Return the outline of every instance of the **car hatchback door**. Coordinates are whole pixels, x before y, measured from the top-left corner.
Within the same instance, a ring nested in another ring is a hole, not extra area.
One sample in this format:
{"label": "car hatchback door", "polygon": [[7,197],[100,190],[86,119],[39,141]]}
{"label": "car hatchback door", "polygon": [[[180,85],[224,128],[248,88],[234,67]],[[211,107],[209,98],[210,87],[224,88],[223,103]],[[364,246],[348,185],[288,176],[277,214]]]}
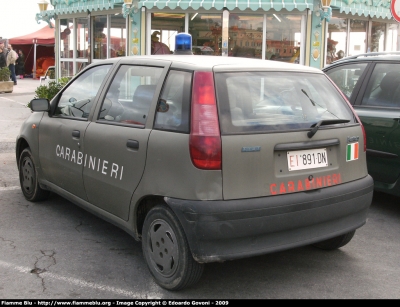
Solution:
{"label": "car hatchback door", "polygon": [[158,95],[169,66],[169,62],[163,66],[158,60],[158,66],[121,64],[112,81],[102,97],[102,102],[96,109],[96,119],[87,129],[85,136],[85,151],[87,155],[83,171],[83,179],[89,202],[94,205],[108,212],[125,220],[128,219],[130,201],[134,191],[140,181],[146,162],[147,142],[151,131]]}
{"label": "car hatchback door", "polygon": [[[365,169],[360,167],[366,160],[357,158],[363,147],[363,137],[362,130],[355,120],[353,114],[340,93],[323,74],[292,72],[261,71],[259,72],[227,72],[216,74],[216,81],[221,120],[223,184],[224,199],[238,199],[248,197],[260,197],[292,193],[332,186],[365,176]],[[348,158],[348,148],[353,148],[353,155]]]}

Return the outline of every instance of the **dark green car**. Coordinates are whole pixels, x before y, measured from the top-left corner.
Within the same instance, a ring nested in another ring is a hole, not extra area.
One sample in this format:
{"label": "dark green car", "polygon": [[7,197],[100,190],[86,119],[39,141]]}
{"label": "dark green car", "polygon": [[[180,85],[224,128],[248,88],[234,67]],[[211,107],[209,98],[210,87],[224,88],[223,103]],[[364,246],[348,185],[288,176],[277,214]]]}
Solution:
{"label": "dark green car", "polygon": [[375,190],[395,195],[400,197],[400,52],[393,52],[389,53],[369,53],[345,58],[335,62],[323,70],[336,84],[347,97],[364,125],[367,137],[367,163],[369,174],[373,177]]}

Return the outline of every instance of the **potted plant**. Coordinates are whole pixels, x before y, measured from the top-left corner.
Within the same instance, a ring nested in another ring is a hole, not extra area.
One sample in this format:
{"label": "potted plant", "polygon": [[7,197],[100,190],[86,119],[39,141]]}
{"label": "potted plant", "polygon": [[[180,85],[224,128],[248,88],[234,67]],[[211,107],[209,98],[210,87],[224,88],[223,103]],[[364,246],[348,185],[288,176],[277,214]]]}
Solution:
{"label": "potted plant", "polygon": [[2,92],[11,93],[13,90],[14,81],[10,81],[10,75],[11,73],[8,67],[4,67],[0,69],[0,92]]}
{"label": "potted plant", "polygon": [[[71,77],[63,77],[55,81],[51,81],[46,84],[40,85],[35,91],[35,95],[34,99],[43,98],[48,99],[50,102],[58,92],[70,81]],[[30,101],[27,105],[28,108],[30,108]]]}

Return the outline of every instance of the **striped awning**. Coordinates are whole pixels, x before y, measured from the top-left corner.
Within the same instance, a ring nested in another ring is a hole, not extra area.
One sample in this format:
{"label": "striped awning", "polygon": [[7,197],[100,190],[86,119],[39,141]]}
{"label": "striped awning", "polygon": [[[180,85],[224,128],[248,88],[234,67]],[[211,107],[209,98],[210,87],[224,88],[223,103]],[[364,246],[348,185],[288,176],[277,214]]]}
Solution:
{"label": "striped awning", "polygon": [[[164,8],[185,10],[190,8],[196,10],[202,8],[206,10],[212,9],[221,10],[224,8],[231,10],[238,9],[243,10],[250,9],[254,11],[260,9],[265,11],[272,10],[279,11],[283,9],[290,11],[294,10],[303,11],[306,9],[313,9],[313,0],[139,0],[139,7],[144,6],[149,9],[164,9]],[[332,0],[331,5],[333,9],[338,8],[341,13],[370,17],[393,19],[390,10],[390,0]],[[43,16],[56,15],[60,15],[85,12],[99,11],[121,7],[124,0],[50,0],[55,9],[51,11],[42,12]]]}
{"label": "striped awning", "polygon": [[220,10],[226,8],[229,10],[237,9],[243,10],[250,9],[254,11],[261,9],[267,11],[272,9],[278,11],[285,9],[289,11],[296,10],[302,11],[313,8],[313,0],[241,0],[143,0],[139,2],[139,7],[144,6],[149,9],[155,8],[160,9],[167,7],[171,9],[179,8],[185,10],[189,8],[196,10],[202,8],[206,10],[213,8]]}
{"label": "striped awning", "polygon": [[341,13],[370,17],[393,19],[390,9],[390,1],[388,0],[374,1],[376,0],[332,0],[331,5],[332,9],[338,8]]}
{"label": "striped awning", "polygon": [[[302,11],[313,8],[313,0],[139,0],[139,8],[143,6],[149,9],[162,9],[166,8],[173,9],[180,9],[185,10],[190,8],[196,10],[201,8],[207,10],[214,8],[221,11],[224,7],[230,10],[238,9],[243,10],[250,9],[254,11],[261,9],[265,11],[272,10],[281,11],[279,10],[285,9],[289,11],[295,10]],[[97,11],[116,8],[122,6],[124,0],[52,0],[52,3],[55,9],[51,11],[41,12],[45,15],[58,15]]]}
{"label": "striped awning", "polygon": [[112,9],[115,7],[121,7],[123,3],[123,0],[50,0],[55,9],[51,11],[42,12],[46,15],[53,14],[60,15],[86,12],[99,11],[110,9]]}

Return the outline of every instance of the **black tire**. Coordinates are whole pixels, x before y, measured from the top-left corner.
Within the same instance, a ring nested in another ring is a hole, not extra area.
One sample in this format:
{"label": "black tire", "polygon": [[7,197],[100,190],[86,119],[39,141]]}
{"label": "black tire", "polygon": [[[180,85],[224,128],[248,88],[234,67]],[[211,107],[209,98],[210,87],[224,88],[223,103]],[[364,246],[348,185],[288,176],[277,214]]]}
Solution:
{"label": "black tire", "polygon": [[38,181],[37,174],[33,158],[30,149],[26,147],[22,152],[20,156],[19,163],[19,176],[21,189],[26,199],[32,202],[43,200],[47,198],[49,194],[49,191],[44,190],[40,188]]}
{"label": "black tire", "polygon": [[315,247],[326,250],[332,250],[337,249],[349,243],[353,237],[355,233],[355,230],[354,230],[347,233],[330,239],[313,244]]}
{"label": "black tire", "polygon": [[150,271],[157,284],[168,290],[180,290],[193,285],[198,282],[204,269],[204,265],[197,262],[193,259],[184,231],[179,221],[175,215],[170,209],[163,205],[159,205],[150,210],[145,219],[142,231],[142,247],[145,260]]}

